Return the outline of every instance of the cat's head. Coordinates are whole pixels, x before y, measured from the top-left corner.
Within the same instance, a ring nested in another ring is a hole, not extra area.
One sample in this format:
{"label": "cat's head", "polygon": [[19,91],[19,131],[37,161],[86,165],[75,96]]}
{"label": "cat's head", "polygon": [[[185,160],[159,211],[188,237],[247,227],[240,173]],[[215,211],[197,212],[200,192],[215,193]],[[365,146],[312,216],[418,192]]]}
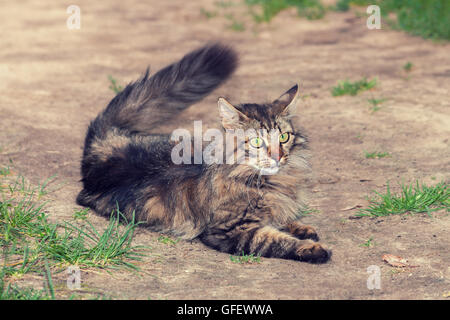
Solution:
{"label": "cat's head", "polygon": [[233,105],[224,98],[219,98],[218,104],[223,128],[228,132],[244,132],[244,137],[237,143],[237,147],[235,151],[240,148],[245,156],[239,163],[249,166],[257,171],[261,174],[267,175],[276,174],[284,166],[289,163],[290,156],[295,147],[303,146],[305,143],[305,137],[295,130],[291,119],[296,115],[296,107],[298,102],[299,90],[297,84],[271,103],[261,104],[245,104]]}

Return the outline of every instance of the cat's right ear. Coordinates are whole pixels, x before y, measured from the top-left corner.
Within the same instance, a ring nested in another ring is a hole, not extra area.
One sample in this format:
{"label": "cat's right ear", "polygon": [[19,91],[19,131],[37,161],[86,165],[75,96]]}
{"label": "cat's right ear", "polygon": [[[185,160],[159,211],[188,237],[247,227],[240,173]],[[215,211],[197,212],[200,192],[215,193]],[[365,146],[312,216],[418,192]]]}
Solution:
{"label": "cat's right ear", "polygon": [[221,118],[222,124],[225,129],[233,129],[237,128],[242,121],[247,119],[247,118],[243,113],[238,110],[230,103],[224,98],[220,97],[218,100],[218,105]]}
{"label": "cat's right ear", "polygon": [[296,109],[299,98],[299,87],[297,83],[296,85],[291,88],[287,91],[281,96],[273,102],[273,104],[277,113],[282,115],[285,116],[291,116],[296,114]]}

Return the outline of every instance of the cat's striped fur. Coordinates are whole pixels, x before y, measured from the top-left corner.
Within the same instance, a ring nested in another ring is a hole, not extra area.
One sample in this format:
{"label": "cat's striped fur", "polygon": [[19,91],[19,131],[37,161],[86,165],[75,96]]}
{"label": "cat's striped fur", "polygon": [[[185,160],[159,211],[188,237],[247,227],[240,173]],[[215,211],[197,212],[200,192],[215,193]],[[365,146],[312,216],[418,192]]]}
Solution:
{"label": "cat's striped fur", "polygon": [[[211,44],[187,54],[182,60],[163,69],[150,77],[148,72],[139,80],[129,85],[115,97],[90,125],[86,137],[81,169],[83,188],[77,198],[78,204],[90,207],[98,213],[107,216],[118,207],[128,218],[134,214],[150,230],[171,234],[187,239],[199,238],[205,244],[221,251],[235,254],[243,251],[249,254],[314,262],[325,262],[330,258],[330,252],[317,242],[318,236],[312,227],[301,225],[297,220],[304,207],[304,190],[309,171],[306,148],[306,137],[292,127],[290,106],[295,103],[298,88],[294,87],[271,104],[244,104],[231,107],[240,117],[235,125],[244,128],[259,128],[289,130],[294,138],[280,150],[283,162],[277,174],[267,176],[258,174],[254,167],[244,164],[174,164],[171,159],[171,151],[175,144],[167,134],[150,134],[151,128],[175,115],[192,104],[200,100],[229,77],[237,66],[237,56],[233,50],[221,44]],[[222,112],[222,122],[225,127],[234,125]]]}

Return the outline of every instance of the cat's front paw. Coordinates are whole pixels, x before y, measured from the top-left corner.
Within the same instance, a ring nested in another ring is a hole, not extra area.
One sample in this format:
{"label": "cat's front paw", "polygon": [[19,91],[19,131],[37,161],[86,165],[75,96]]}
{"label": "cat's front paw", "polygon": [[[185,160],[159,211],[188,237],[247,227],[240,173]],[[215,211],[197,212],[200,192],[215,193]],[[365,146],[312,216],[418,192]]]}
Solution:
{"label": "cat's front paw", "polygon": [[297,222],[293,222],[288,225],[288,229],[290,233],[299,239],[310,239],[315,241],[319,241],[319,237],[316,231],[313,227],[307,225],[303,225]]}
{"label": "cat's front paw", "polygon": [[298,260],[306,262],[315,263],[324,263],[328,261],[331,257],[331,251],[325,248],[322,244],[310,241],[300,244],[296,249],[296,255]]}

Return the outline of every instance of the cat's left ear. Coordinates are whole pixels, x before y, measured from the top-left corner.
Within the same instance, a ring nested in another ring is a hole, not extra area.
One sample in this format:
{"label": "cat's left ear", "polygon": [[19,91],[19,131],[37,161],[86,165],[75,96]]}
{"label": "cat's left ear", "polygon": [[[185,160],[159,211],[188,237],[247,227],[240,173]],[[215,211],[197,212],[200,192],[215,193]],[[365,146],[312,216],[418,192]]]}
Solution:
{"label": "cat's left ear", "polygon": [[296,85],[291,88],[273,102],[273,106],[276,108],[276,112],[281,115],[286,116],[294,115],[295,114],[299,96],[299,87],[297,83]]}
{"label": "cat's left ear", "polygon": [[226,129],[237,129],[242,121],[248,121],[247,117],[224,98],[220,97],[218,100],[218,105],[223,127]]}

